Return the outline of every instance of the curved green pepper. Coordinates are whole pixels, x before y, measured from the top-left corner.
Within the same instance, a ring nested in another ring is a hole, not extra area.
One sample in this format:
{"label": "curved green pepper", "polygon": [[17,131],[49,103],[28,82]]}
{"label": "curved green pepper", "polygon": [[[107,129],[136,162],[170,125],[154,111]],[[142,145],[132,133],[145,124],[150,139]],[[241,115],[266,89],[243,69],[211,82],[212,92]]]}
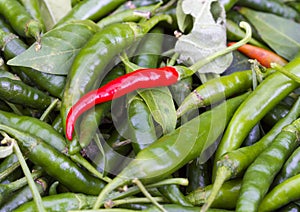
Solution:
{"label": "curved green pepper", "polygon": [[70,11],[60,20],[59,21],[54,27],[65,23],[71,20],[81,20],[90,19],[94,21],[98,20],[102,17],[106,15],[123,3],[127,0],[100,0],[102,1],[96,0],[85,0],[79,2],[73,7],[71,11]]}
{"label": "curved green pepper", "polygon": [[[207,141],[214,142],[220,135],[223,131],[227,123],[237,107],[245,98],[249,94],[245,94],[228,101],[202,114],[181,126],[172,132],[162,137],[146,148],[139,152],[135,159],[131,161],[121,173],[116,177],[103,189],[95,206],[96,209],[102,204],[108,194],[114,189],[122,185],[130,183],[135,177],[146,183],[155,182],[153,181],[160,180],[168,176],[191,160],[196,158],[202,151],[203,146]],[[219,121],[221,116],[224,121],[224,125],[222,124],[215,125],[212,133],[211,124]]]}
{"label": "curved green pepper", "polygon": [[71,160],[70,158],[58,151],[53,147],[46,143],[40,138],[30,134],[22,132],[11,127],[1,124],[0,129],[4,131],[17,140],[21,150],[33,163],[39,166],[50,176],[56,179],[69,189],[72,191],[95,195],[99,193],[103,187],[104,187],[105,183],[99,179],[90,175]]}

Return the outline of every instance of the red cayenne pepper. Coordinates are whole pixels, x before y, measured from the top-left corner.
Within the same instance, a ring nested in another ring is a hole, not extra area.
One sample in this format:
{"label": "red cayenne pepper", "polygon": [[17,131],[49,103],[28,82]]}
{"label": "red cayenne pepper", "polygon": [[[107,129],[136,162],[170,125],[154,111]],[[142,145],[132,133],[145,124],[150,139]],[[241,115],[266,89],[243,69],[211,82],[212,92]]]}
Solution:
{"label": "red cayenne pepper", "polygon": [[[247,44],[243,45],[237,49],[239,51],[247,56],[252,59],[256,59],[262,65],[268,68],[272,67],[270,66],[272,62],[276,63],[282,66],[283,66],[288,63],[287,62],[285,59],[273,52],[269,50],[264,49],[260,47],[255,46],[250,44]],[[234,44],[235,44],[235,42],[231,42],[226,45],[230,46]]]}
{"label": "red cayenne pepper", "polygon": [[155,69],[139,69],[133,72],[124,75],[116,79],[111,81],[98,89],[91,91],[83,96],[70,110],[67,117],[66,124],[66,136],[68,140],[72,140],[72,135],[74,130],[74,126],[78,117],[83,113],[91,108],[97,104],[109,101],[141,88],[149,88],[163,86],[168,86],[173,84],[177,82],[179,78],[179,73],[176,68],[169,66]]}

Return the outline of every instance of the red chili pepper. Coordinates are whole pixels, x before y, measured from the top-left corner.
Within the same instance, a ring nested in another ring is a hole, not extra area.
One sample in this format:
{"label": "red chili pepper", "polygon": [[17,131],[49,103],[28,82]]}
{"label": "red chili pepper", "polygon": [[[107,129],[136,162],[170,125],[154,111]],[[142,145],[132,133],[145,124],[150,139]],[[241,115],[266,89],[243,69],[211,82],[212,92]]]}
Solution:
{"label": "red chili pepper", "polygon": [[[277,63],[282,66],[288,63],[287,62],[284,58],[269,50],[264,49],[253,45],[247,44],[246,44],[236,49],[247,56],[252,59],[255,59],[260,62],[260,64],[268,68],[270,68],[270,64],[273,62]],[[227,44],[229,45],[228,46],[235,44],[235,42],[231,42]]]}
{"label": "red chili pepper", "polygon": [[83,113],[93,107],[94,105],[109,101],[116,98],[120,97],[135,90],[142,88],[149,88],[163,86],[168,86],[177,82],[179,78],[179,73],[176,68],[169,66],[155,69],[139,69],[133,72],[124,75],[118,78],[111,81],[98,89],[91,91],[83,96],[76,104],[72,106],[67,116],[66,125],[66,136],[68,140],[72,140],[72,136],[77,118]]}

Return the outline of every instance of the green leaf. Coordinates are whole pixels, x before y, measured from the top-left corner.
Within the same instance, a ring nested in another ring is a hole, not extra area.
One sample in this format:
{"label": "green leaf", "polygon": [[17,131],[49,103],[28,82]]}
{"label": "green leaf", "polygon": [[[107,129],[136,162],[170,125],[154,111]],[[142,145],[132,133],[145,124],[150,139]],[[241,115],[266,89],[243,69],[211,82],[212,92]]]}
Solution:
{"label": "green leaf", "polygon": [[168,87],[159,87],[157,88],[145,89],[138,92],[145,102],[150,110],[151,113],[155,121],[162,126],[163,132],[165,134],[172,132],[175,128],[177,119],[175,106],[172,97],[171,93]]}
{"label": "green leaf", "polygon": [[61,1],[53,0],[39,0],[40,7],[43,20],[44,20],[47,30],[51,29],[54,25],[72,9],[71,4],[71,0],[65,0]]}
{"label": "green leaf", "polygon": [[292,20],[280,17],[270,13],[259,12],[246,8],[242,8],[238,11],[242,14],[252,23],[257,30],[261,37],[276,53],[289,60],[292,60],[299,51],[300,49],[300,38],[299,33],[300,29],[300,25]]}
{"label": "green leaf", "polygon": [[43,72],[53,74],[63,75],[67,74],[72,64],[75,57],[78,53],[81,48],[94,33],[99,29],[98,26],[91,21],[85,20],[79,21],[70,22],[66,24],[53,29],[49,31],[42,36],[41,43],[42,48],[36,52],[36,46],[34,44],[21,54],[12,59],[8,61],[8,65],[17,66],[29,67],[37,70]]}
{"label": "green leaf", "polygon": [[[199,0],[183,0],[182,5],[182,9],[185,14],[191,14],[194,18],[194,24],[192,29],[190,33],[186,35],[182,35],[178,40],[175,46],[175,51],[180,54],[179,59],[183,61],[187,65],[191,65],[211,55],[216,52],[226,48],[226,24],[225,11],[224,9],[217,0],[209,0],[205,1]],[[202,73],[213,73],[220,74],[231,64],[232,60],[232,54],[228,54],[218,58],[204,66],[197,72]]]}
{"label": "green leaf", "polygon": [[176,7],[176,15],[178,27],[181,32],[185,32],[185,30],[192,24],[192,20],[190,15],[189,17],[188,15],[184,13],[182,6],[182,4],[183,0],[179,0]]}

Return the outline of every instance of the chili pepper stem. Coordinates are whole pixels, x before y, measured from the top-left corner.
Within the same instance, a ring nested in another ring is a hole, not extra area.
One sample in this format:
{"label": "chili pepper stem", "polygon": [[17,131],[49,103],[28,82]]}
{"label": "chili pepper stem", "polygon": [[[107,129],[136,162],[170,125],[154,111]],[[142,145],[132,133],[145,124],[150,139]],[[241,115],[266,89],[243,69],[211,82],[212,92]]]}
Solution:
{"label": "chili pepper stem", "polygon": [[[170,179],[166,179],[152,184],[146,185],[146,188],[154,188],[167,185],[176,185],[187,186],[189,182],[188,181],[187,179],[183,178],[172,178]],[[123,198],[125,197],[134,195],[140,192],[140,190],[137,186],[133,186],[122,192],[114,192],[109,195],[109,199],[113,199],[111,200]]]}
{"label": "chili pepper stem", "polygon": [[277,63],[271,63],[270,66],[271,64],[271,68],[275,69],[275,70],[280,72],[288,77],[298,83],[300,83],[300,77],[299,77],[296,75],[286,70],[284,67]]}
{"label": "chili pepper stem", "polygon": [[[13,138],[12,140],[12,144],[15,152],[20,162],[20,164],[28,182],[30,189],[33,195],[33,198],[36,204],[37,209],[42,212],[46,212],[46,211],[43,205],[41,197],[36,186],[32,177],[29,169],[23,156],[19,147],[17,143]],[[5,130],[5,127],[4,128]],[[3,131],[3,128],[2,129]]]}
{"label": "chili pepper stem", "polygon": [[167,15],[157,15],[159,16],[155,16],[150,19],[146,22],[142,23],[139,24],[139,28],[143,30],[142,33],[146,33],[152,29],[155,25],[164,20],[171,24],[172,23],[172,19],[171,16]]}
{"label": "chili pepper stem", "polygon": [[125,179],[121,177],[117,176],[108,184],[103,188],[98,197],[94,205],[93,209],[97,209],[99,208],[105,203],[106,199],[110,192],[111,192],[115,189],[123,185],[127,184],[131,182],[130,179]]}
{"label": "chili pepper stem", "polygon": [[251,40],[252,34],[251,26],[246,22],[242,21],[241,23],[240,21],[240,27],[245,29],[246,33],[245,37],[244,38],[233,45],[226,48],[222,50],[217,52],[210,56],[204,59],[197,62],[188,68],[195,72],[197,71],[205,65],[210,62],[221,56],[229,53],[235,50],[241,46],[245,44]]}
{"label": "chili pepper stem", "polygon": [[205,202],[201,209],[201,212],[204,212],[208,211],[209,208],[215,199],[224,182],[228,179],[230,178],[231,174],[231,170],[226,166],[222,166],[218,168],[217,173],[216,179],[214,183],[210,194],[208,198]]}
{"label": "chili pepper stem", "polygon": [[141,182],[141,181],[136,178],[132,180],[133,183],[137,185],[145,196],[156,206],[159,210],[163,212],[168,212],[156,201],[157,200],[153,198],[150,193],[149,193]]}
{"label": "chili pepper stem", "polygon": [[29,20],[31,21],[26,24],[26,29],[25,33],[27,36],[31,36],[35,38],[36,40],[36,49],[35,47],[36,51],[37,51],[41,49],[41,30],[42,26],[41,25],[38,21],[34,20]]}

